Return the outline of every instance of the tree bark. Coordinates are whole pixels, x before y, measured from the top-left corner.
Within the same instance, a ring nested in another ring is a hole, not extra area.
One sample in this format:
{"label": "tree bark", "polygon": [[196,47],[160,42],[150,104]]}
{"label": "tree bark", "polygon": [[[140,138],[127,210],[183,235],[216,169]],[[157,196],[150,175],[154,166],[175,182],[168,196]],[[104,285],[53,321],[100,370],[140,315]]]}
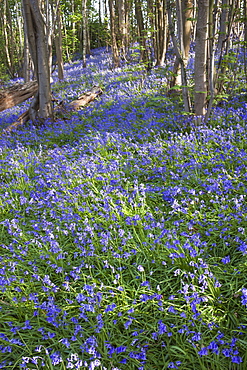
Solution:
{"label": "tree bark", "polygon": [[94,87],[93,89],[88,92],[87,92],[80,96],[75,100],[69,103],[61,103],[56,107],[55,112],[61,112],[76,111],[84,107],[92,101],[95,100],[96,97],[102,94],[102,90],[98,87]]}
{"label": "tree bark", "polygon": [[62,27],[61,16],[60,3],[58,3],[57,14],[56,26],[55,45],[57,59],[58,71],[58,78],[61,82],[64,78],[64,71],[62,43]]}
{"label": "tree bark", "polygon": [[196,35],[195,58],[195,113],[197,116],[201,116],[205,115],[206,111],[207,95],[207,72],[206,68],[207,54],[207,48],[208,26],[208,18],[209,4],[209,0],[198,0],[198,13],[196,29]]}
{"label": "tree bark", "polygon": [[210,99],[209,100],[206,114],[204,120],[205,124],[208,120],[211,112],[212,111],[215,94],[215,46],[217,22],[217,4],[218,6],[217,0],[209,0],[209,21],[208,54],[208,61],[207,65],[208,69],[208,86],[210,95]]}
{"label": "tree bark", "polygon": [[118,50],[116,37],[115,20],[115,13],[113,0],[109,0],[109,4],[110,20],[111,38],[112,55],[113,59],[113,67],[119,67],[120,65],[119,51]]}
{"label": "tree bark", "polygon": [[166,11],[165,0],[159,1],[161,0],[156,0],[155,7],[155,16],[156,40],[155,44],[156,48],[155,47],[156,66],[163,66],[164,64],[166,52],[167,40],[167,16]]}
{"label": "tree bark", "polygon": [[34,65],[34,68],[38,83],[38,98],[37,96],[38,103],[36,111],[30,111],[31,118],[33,121],[37,120],[43,123],[47,118],[53,119],[53,108],[51,96],[50,81],[50,71],[48,57],[48,49],[45,31],[45,22],[41,13],[38,0],[22,0],[23,4],[24,20],[26,23],[26,27],[30,51]]}
{"label": "tree bark", "polygon": [[[192,23],[191,20],[193,9],[193,5],[192,0],[176,0],[177,7],[176,8],[177,12],[178,26],[178,33],[179,45],[181,54],[185,68],[187,67],[189,57],[190,43]],[[171,82],[170,87],[177,85],[181,85],[182,81],[181,80],[181,73],[180,64],[178,59],[176,56],[173,69],[174,77]]]}
{"label": "tree bark", "polygon": [[187,79],[186,70],[184,64],[183,58],[180,51],[178,46],[177,43],[174,31],[174,28],[172,20],[171,11],[171,7],[170,0],[168,0],[167,5],[168,19],[170,32],[173,44],[175,51],[176,57],[181,67],[182,88],[182,91],[185,111],[189,113],[191,110],[191,106],[189,94],[188,89]]}
{"label": "tree bark", "polygon": [[38,86],[37,81],[33,81],[25,84],[24,85],[16,84],[9,88],[4,90],[0,90],[0,112],[4,110],[12,107],[20,103],[21,103],[31,97],[37,92],[38,88]]}
{"label": "tree bark", "polygon": [[140,62],[142,62],[147,63],[149,60],[148,56],[148,52],[146,43],[145,32],[144,19],[142,10],[141,1],[139,0],[135,0],[135,9],[137,24],[139,36],[140,44],[140,50],[141,48],[140,57]]}
{"label": "tree bark", "polygon": [[86,59],[87,41],[87,6],[87,2],[86,0],[82,0],[82,54],[83,68],[86,68]]}
{"label": "tree bark", "polygon": [[123,59],[126,60],[126,56],[128,48],[128,43],[127,28],[128,30],[127,23],[126,24],[128,16],[127,13],[128,9],[128,5],[126,0],[118,0],[117,5],[118,3],[118,11],[119,27],[120,47],[121,52],[122,56]]}
{"label": "tree bark", "polygon": [[218,54],[220,54],[226,40],[227,28],[227,24],[229,9],[229,0],[222,0],[222,8],[220,18],[220,26],[218,42],[217,49]]}
{"label": "tree bark", "polygon": [[4,7],[2,16],[3,24],[3,25],[4,47],[5,51],[7,66],[8,71],[10,75],[13,79],[14,74],[13,47],[14,47],[13,42],[12,31],[11,22],[9,18],[9,13],[8,15],[9,7],[8,2],[9,1],[5,0],[3,2]]}

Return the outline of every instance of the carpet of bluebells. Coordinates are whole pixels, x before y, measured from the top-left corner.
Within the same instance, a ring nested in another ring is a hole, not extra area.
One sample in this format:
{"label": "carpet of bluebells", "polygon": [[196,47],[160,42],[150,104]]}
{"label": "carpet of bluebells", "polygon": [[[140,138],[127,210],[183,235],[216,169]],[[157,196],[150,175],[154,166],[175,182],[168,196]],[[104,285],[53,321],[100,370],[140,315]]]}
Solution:
{"label": "carpet of bluebells", "polygon": [[[69,101],[95,85],[101,86],[104,92],[97,100],[84,109],[37,128],[30,124],[10,134],[1,134],[0,143],[0,369],[42,369],[161,370],[166,369],[195,370],[247,369],[247,201],[247,159],[246,94],[241,94],[215,107],[208,125],[195,126],[190,116],[183,114],[181,101],[166,97],[166,68],[155,68],[148,74],[138,65],[123,65],[120,69],[111,70],[111,55],[104,49],[93,50],[85,70],[79,60],[65,66],[65,81],[59,82],[54,73],[52,89],[57,99]],[[12,122],[30,105],[28,101],[18,106],[0,113],[1,130]]]}

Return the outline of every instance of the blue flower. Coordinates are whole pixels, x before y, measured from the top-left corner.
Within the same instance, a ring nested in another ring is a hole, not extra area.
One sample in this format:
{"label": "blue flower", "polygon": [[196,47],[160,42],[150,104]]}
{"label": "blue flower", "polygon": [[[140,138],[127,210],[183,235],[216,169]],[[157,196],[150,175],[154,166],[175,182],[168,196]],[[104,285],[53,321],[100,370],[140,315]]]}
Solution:
{"label": "blue flower", "polygon": [[227,257],[222,258],[221,261],[223,264],[226,264],[230,262],[230,256],[225,256]]}
{"label": "blue flower", "polygon": [[208,355],[208,348],[207,347],[203,347],[200,351],[198,351],[199,356],[201,357],[207,355]]}

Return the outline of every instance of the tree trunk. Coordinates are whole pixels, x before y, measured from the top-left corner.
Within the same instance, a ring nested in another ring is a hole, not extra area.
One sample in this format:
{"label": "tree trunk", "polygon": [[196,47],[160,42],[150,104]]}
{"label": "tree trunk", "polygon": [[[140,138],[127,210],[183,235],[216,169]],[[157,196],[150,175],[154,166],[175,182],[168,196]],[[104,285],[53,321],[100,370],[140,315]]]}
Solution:
{"label": "tree trunk", "polygon": [[175,36],[171,13],[171,7],[170,0],[168,0],[167,5],[168,19],[170,32],[173,44],[175,51],[176,57],[181,66],[182,89],[182,91],[185,111],[189,113],[191,111],[190,96],[189,98],[187,79],[186,71],[181,53],[177,44],[177,41]]}
{"label": "tree trunk", "polygon": [[48,118],[53,119],[53,108],[51,96],[50,81],[50,71],[48,57],[48,52],[47,48],[44,24],[45,24],[43,17],[41,13],[38,0],[23,0],[24,20],[26,23],[27,36],[28,38],[30,51],[34,65],[34,68],[38,83],[38,94],[36,99],[39,104],[32,104],[38,109],[30,111],[31,118],[33,121],[37,120],[41,123],[48,119]]}
{"label": "tree trunk", "polygon": [[23,69],[23,74],[24,82],[28,83],[31,79],[32,61],[30,57],[29,46],[27,35],[27,30],[25,29],[26,25],[25,21],[24,24],[24,50]]}
{"label": "tree trunk", "polygon": [[244,41],[244,67],[245,75],[246,85],[247,83],[247,1],[245,0],[244,1],[244,5],[243,3],[244,9]]}
{"label": "tree trunk", "polygon": [[110,19],[111,37],[112,56],[113,58],[113,67],[119,67],[120,65],[119,53],[117,45],[116,35],[115,22],[115,12],[114,7],[113,0],[109,0],[109,5]]}
{"label": "tree trunk", "polygon": [[128,7],[126,6],[128,5],[126,0],[118,0],[117,5],[118,3],[118,10],[119,28],[120,44],[120,48],[122,56],[123,59],[126,60],[126,56],[128,48],[127,23],[126,23],[128,15],[127,14]]}
{"label": "tree trunk", "polygon": [[[51,78],[52,68],[52,47],[55,29],[53,28],[54,24],[53,25],[54,20],[52,16],[53,10],[52,12],[51,7],[53,7],[53,4],[49,5],[49,0],[44,0],[45,10],[45,41],[47,53],[48,67],[50,71],[50,82],[52,82],[52,76]],[[56,10],[57,12],[57,8],[56,6]]]}
{"label": "tree trunk", "polygon": [[167,40],[167,16],[166,11],[165,0],[159,1],[161,0],[156,0],[155,9],[155,14],[156,42],[155,41],[156,49],[155,47],[156,65],[159,66],[163,66],[164,64],[166,52]]}
{"label": "tree trunk", "polygon": [[208,20],[209,0],[198,0],[198,12],[196,30],[196,35],[195,58],[195,113],[197,116],[201,116],[205,115],[206,111],[207,95],[207,72],[206,68],[207,54],[207,47],[208,25]]}
{"label": "tree trunk", "polygon": [[61,14],[60,3],[58,3],[57,8],[57,16],[55,30],[56,28],[55,35],[55,46],[57,59],[58,71],[58,78],[60,81],[64,79],[64,68],[63,59],[62,40],[62,29]]}
{"label": "tree trunk", "polygon": [[96,99],[96,97],[102,94],[102,90],[98,87],[93,87],[92,90],[89,91],[78,97],[77,99],[72,101],[72,102],[65,104],[62,101],[62,104],[58,105],[55,110],[57,112],[61,112],[76,111],[84,107],[92,101]]}
{"label": "tree trunk", "polygon": [[9,1],[5,0],[3,2],[4,7],[2,17],[3,23],[3,27],[4,45],[7,67],[9,73],[12,78],[14,77],[14,70],[13,53],[13,49],[14,45],[12,43],[10,38],[12,33],[12,29],[10,29],[11,23],[10,21],[9,23],[8,10],[8,2]]}
{"label": "tree trunk", "polygon": [[87,40],[87,5],[87,1],[86,0],[82,0],[82,54],[83,68],[86,68],[86,58]]}
{"label": "tree trunk", "polygon": [[233,0],[229,7],[228,17],[227,24],[227,31],[226,36],[224,40],[223,47],[221,48],[217,67],[216,81],[217,89],[218,92],[221,92],[224,87],[224,79],[219,80],[219,75],[224,76],[226,72],[226,65],[223,64],[224,56],[228,55],[230,44],[230,38],[233,27],[233,25],[234,19],[238,11],[239,5],[238,0],[236,0],[236,2]]}
{"label": "tree trunk", "polygon": [[226,40],[227,22],[229,10],[229,0],[222,0],[222,8],[220,18],[220,25],[218,43],[217,48],[217,52],[220,54]]}
{"label": "tree trunk", "polygon": [[140,0],[135,0],[135,9],[137,24],[139,36],[140,44],[140,62],[142,62],[147,63],[149,59],[148,57],[148,53],[147,49],[145,33],[144,21],[142,9],[141,2]]}
{"label": "tree trunk", "polygon": [[183,0],[182,3],[182,10],[183,30],[183,42],[184,56],[184,60],[185,66],[187,66],[189,57],[190,48],[191,40],[192,22],[191,20],[193,16],[193,0]]}
{"label": "tree trunk", "polygon": [[[188,63],[190,46],[190,42],[192,25],[191,19],[193,10],[193,5],[192,0],[177,0],[176,4],[178,24],[178,34],[179,44],[181,55],[183,59],[184,67],[186,68]],[[177,57],[174,63],[173,72],[174,76],[170,83],[170,87],[177,85],[181,85],[182,81],[181,80],[181,70],[179,61]]]}
{"label": "tree trunk", "polygon": [[208,54],[208,64],[207,62],[208,70],[208,84],[210,96],[206,114],[204,121],[205,123],[207,122],[209,117],[212,110],[214,100],[215,92],[215,45],[217,21],[217,7],[218,3],[216,2],[219,0],[209,0],[209,21]]}

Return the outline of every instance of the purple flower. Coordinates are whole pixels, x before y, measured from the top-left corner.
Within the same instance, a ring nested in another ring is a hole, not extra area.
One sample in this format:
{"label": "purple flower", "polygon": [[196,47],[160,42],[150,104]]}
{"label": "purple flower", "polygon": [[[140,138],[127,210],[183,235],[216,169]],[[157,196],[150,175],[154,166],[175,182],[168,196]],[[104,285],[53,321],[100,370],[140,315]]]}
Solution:
{"label": "purple flower", "polygon": [[59,341],[63,344],[68,348],[70,347],[70,344],[68,338],[63,338]]}
{"label": "purple flower", "polygon": [[158,323],[158,334],[162,335],[163,334],[167,332],[167,326],[160,320]]}
{"label": "purple flower", "polygon": [[51,354],[50,353],[50,357],[52,365],[55,365],[53,366],[60,364],[63,360],[61,356],[61,353],[57,351],[55,352]]}
{"label": "purple flower", "polygon": [[128,319],[130,320],[127,320],[124,324],[125,329],[128,329],[130,325],[131,325],[133,320],[132,319]]}
{"label": "purple flower", "polygon": [[225,256],[227,257],[222,258],[221,261],[223,264],[226,264],[230,262],[230,256]]}
{"label": "purple flower", "polygon": [[199,356],[201,357],[207,355],[208,355],[208,348],[207,347],[203,347],[200,351],[198,351]]}
{"label": "purple flower", "polygon": [[231,356],[231,362],[234,363],[239,364],[243,361],[241,357],[239,356]]}
{"label": "purple flower", "polygon": [[107,306],[105,310],[105,312],[108,312],[112,311],[116,308],[116,304],[114,303],[112,304]]}

